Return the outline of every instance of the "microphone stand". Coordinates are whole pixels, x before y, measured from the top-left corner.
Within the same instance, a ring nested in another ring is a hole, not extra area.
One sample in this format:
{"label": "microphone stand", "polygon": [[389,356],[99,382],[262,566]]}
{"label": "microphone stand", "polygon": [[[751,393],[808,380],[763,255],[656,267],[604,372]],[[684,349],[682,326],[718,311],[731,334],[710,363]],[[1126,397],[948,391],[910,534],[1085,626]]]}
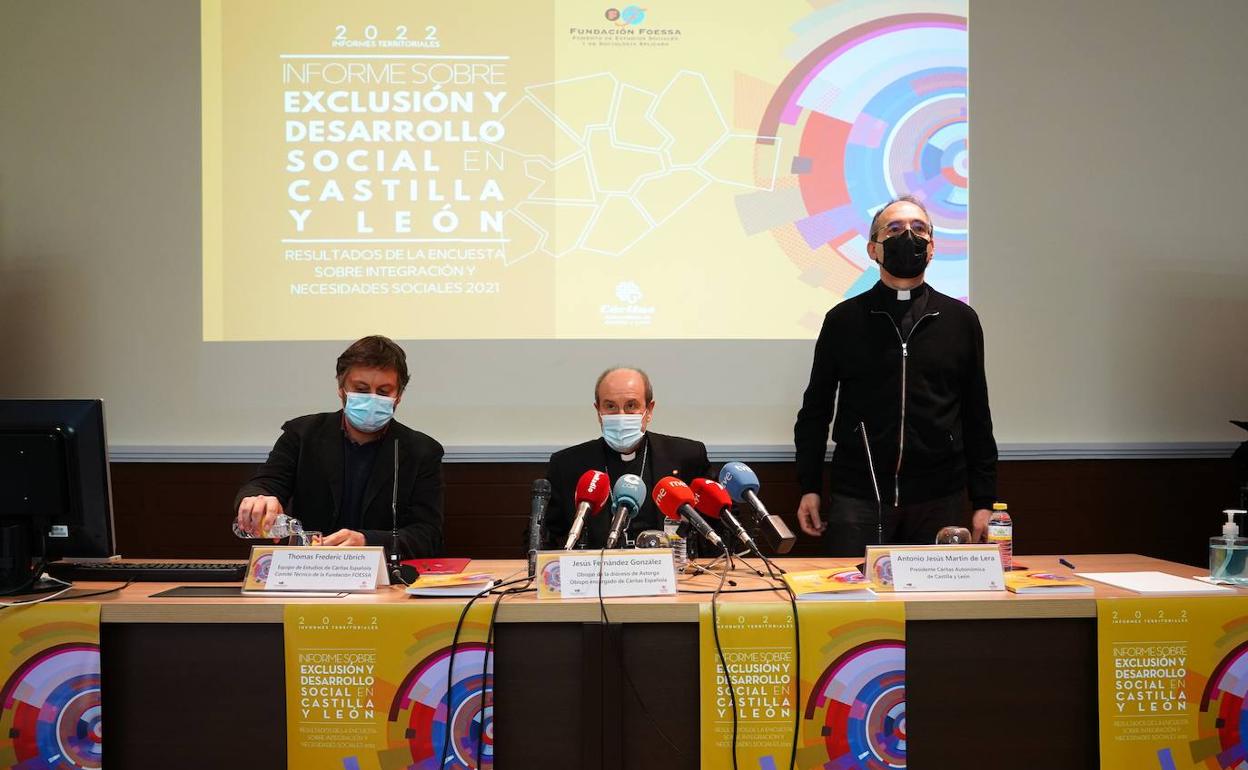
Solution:
{"label": "microphone stand", "polygon": [[[775,570],[780,570],[781,575],[785,572],[777,565],[774,565],[769,558],[762,554],[760,550],[756,550],[755,554],[761,559],[768,571],[768,576],[773,580],[783,579],[776,574]],[[763,574],[755,568],[751,567],[761,578]],[[748,565],[743,555],[740,560]]]}
{"label": "microphone stand", "polygon": [[399,460],[399,443],[396,435],[394,446],[394,470],[392,482],[392,537],[391,550],[389,556],[391,580],[408,585],[410,582],[403,579],[399,554],[399,545],[397,521],[397,503]]}
{"label": "microphone stand", "polygon": [[[752,537],[745,541],[736,536],[736,529],[745,532],[744,527],[728,508],[724,508],[724,515],[734,524],[728,528],[734,530],[731,536],[731,540],[736,540],[745,549],[745,553],[756,555],[763,561],[772,579],[777,579],[772,563],[762,552]],[[745,555],[738,555],[742,563],[756,573],[759,577],[763,577],[763,573],[747,563]],[[724,520],[724,516],[720,516],[721,520]],[[777,565],[774,569],[780,569]],[[782,575],[784,570],[780,570]]]}
{"label": "microphone stand", "polygon": [[877,545],[882,545],[882,500],[874,468],[873,461],[864,422],[860,421],[858,428],[862,436],[870,476],[877,504]]}

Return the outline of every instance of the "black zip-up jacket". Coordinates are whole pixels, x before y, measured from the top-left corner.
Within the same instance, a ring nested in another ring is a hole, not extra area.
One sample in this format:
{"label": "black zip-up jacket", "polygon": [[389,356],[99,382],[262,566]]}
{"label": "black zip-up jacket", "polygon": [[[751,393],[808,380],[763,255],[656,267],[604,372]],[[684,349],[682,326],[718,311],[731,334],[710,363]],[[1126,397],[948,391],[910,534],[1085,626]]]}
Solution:
{"label": "black zip-up jacket", "polygon": [[[443,541],[443,511],[442,446],[430,437],[393,419],[388,425],[362,495],[359,528],[369,546],[391,548],[396,514],[401,558],[420,558],[440,555]],[[340,529],[344,501],[345,461],[343,411],[302,416],[286,422],[266,461],[237,493],[234,504],[235,513],[243,497],[269,494],[278,498],[287,513],[300,520],[305,529],[329,534]],[[398,453],[398,499],[392,502],[395,474],[394,455]]]}
{"label": "black zip-up jacket", "polygon": [[810,379],[794,429],[798,475],[802,493],[821,493],[829,426],[836,411],[832,432],[835,448],[831,465],[832,491],[857,498],[875,500],[859,423],[865,425],[880,495],[885,504],[919,503],[967,490],[975,509],[989,508],[996,497],[997,446],[993,434],[984,366],[983,331],[976,313],[966,304],[927,287],[914,309],[914,324],[906,340],[886,308],[888,288],[878,282],[871,290],[838,304],[827,313],[816,345]]}

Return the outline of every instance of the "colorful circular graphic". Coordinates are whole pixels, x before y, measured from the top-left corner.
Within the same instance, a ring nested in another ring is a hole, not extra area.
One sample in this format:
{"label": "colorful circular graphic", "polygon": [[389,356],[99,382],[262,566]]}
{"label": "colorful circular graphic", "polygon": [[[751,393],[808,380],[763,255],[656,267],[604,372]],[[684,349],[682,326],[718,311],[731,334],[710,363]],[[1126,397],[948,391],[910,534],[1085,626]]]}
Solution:
{"label": "colorful circular graphic", "polygon": [[16,670],[5,684],[0,696],[0,729],[4,730],[14,767],[23,770],[71,770],[100,768],[102,732],[100,696],[100,660],[98,644],[70,643],[42,650]]}
{"label": "colorful circular graphic", "polygon": [[[1190,745],[1193,761],[1206,763],[1209,767],[1239,768],[1248,754],[1248,709],[1244,703],[1248,693],[1248,642],[1241,644],[1224,657],[1210,677],[1201,699],[1200,708],[1202,718],[1198,720],[1198,737]],[[1217,764],[1208,764],[1211,759]]]}
{"label": "colorful circular graphic", "polygon": [[888,555],[884,555],[877,560],[874,564],[877,578],[882,585],[892,585],[893,581],[893,576],[891,564],[891,557]]}
{"label": "colorful circular graphic", "polygon": [[272,553],[264,553],[254,561],[253,572],[253,578],[257,581],[266,584],[272,559]]}
{"label": "colorful circular graphic", "polygon": [[544,585],[548,590],[555,591],[561,590],[560,574],[560,561],[557,559],[553,559],[544,566],[541,575],[541,579]]}
{"label": "colorful circular graphic", "polygon": [[[404,730],[402,736],[410,748],[412,762],[408,767],[418,770],[467,770],[471,768],[492,768],[493,746],[492,701],[492,656],[483,681],[482,674],[487,647],[480,643],[461,643],[456,649],[449,704],[452,711],[448,714],[447,690],[450,648],[445,648],[427,657],[410,672],[399,688],[388,720]],[[450,725],[450,746],[446,751],[445,766],[442,759],[448,720]],[[480,743],[480,763],[476,762]]]}
{"label": "colorful circular graphic", "polygon": [[856,584],[868,582],[865,576],[856,569],[852,569],[830,574],[827,578],[828,581],[843,584]]}
{"label": "colorful circular graphic", "polygon": [[[777,139],[793,158],[780,187],[796,187],[800,192],[801,209],[792,212],[792,229],[773,230],[779,244],[794,259],[808,281],[838,291],[845,289],[837,270],[819,261],[829,252],[863,273],[844,295],[854,295],[873,284],[877,274],[867,253],[871,216],[889,200],[910,194],[925,202],[935,226],[936,256],[927,273],[942,291],[957,297],[967,296],[968,148],[967,78],[967,24],[965,16],[935,13],[900,14],[867,20],[851,19],[848,6],[840,20],[832,7],[809,19],[809,38],[797,42],[805,53],[773,95],[758,129],[760,153],[769,154]],[[814,28],[829,29],[829,38],[818,39]],[[800,246],[789,239],[794,227],[801,240]]]}
{"label": "colorful circular graphic", "polygon": [[825,670],[814,687],[805,714],[806,720],[818,720],[822,711],[822,733],[829,762],[824,766],[847,770],[858,768],[865,770],[882,770],[906,767],[905,682],[905,645],[901,641],[881,640],[865,643],[844,653]]}

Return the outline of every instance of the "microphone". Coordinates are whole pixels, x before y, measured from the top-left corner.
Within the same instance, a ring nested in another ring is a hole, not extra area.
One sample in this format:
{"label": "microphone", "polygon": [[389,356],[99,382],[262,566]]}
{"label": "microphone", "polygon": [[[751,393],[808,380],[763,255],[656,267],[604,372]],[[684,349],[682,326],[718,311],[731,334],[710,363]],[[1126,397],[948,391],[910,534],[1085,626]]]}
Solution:
{"label": "microphone", "polygon": [[729,462],[722,467],[719,476],[719,481],[728,491],[734,502],[747,502],[752,512],[755,526],[761,530],[769,545],[776,554],[784,554],[791,550],[796,537],[780,517],[769,513],[757,495],[759,484],[756,474],[745,463]]}
{"label": "microphone", "polygon": [[732,499],[726,488],[717,482],[707,479],[698,478],[689,483],[695,497],[694,508],[705,517],[722,520],[735,537],[751,552],[758,553],[758,548],[753,539],[731,512]]}
{"label": "microphone", "polygon": [[606,548],[610,549],[616,547],[617,542],[631,521],[636,515],[646,494],[646,487],[642,479],[634,474],[625,474],[616,481],[612,493],[616,507],[606,542]]}
{"label": "microphone", "polygon": [[396,436],[394,444],[394,462],[392,486],[392,545],[389,557],[390,565],[390,576],[392,581],[399,582],[405,585],[409,585],[419,577],[418,569],[410,565],[403,565],[400,560],[397,518],[397,505],[399,462],[399,443]]}
{"label": "microphone", "polygon": [[611,493],[608,487],[609,479],[603,471],[589,470],[580,477],[575,492],[576,511],[574,520],[565,545],[565,550],[573,550],[581,535],[587,515],[597,515]]}
{"label": "microphone", "polygon": [[670,476],[664,478],[657,483],[653,495],[654,501],[665,517],[671,520],[683,519],[691,524],[697,532],[714,545],[722,550],[728,550],[719,536],[693,507],[695,496],[692,490],[680,479]]}
{"label": "microphone", "polygon": [[546,478],[534,480],[531,489],[531,510],[529,524],[528,577],[535,578],[537,554],[542,547],[542,529],[551,494],[551,484]]}

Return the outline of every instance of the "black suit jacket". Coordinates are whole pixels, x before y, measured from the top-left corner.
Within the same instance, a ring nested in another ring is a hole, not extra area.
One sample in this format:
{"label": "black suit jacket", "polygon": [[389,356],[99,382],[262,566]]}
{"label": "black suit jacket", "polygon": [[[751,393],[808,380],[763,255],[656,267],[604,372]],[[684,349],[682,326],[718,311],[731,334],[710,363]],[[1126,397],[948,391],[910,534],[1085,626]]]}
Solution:
{"label": "black suit jacket", "polygon": [[[366,485],[362,503],[361,526],[368,545],[392,547],[392,497],[395,445],[399,452],[397,522],[400,555],[405,559],[438,555],[442,549],[443,487],[441,468],[443,448],[435,439],[391,420]],[[235,497],[234,511],[245,496],[270,495],[279,498],[286,513],[300,520],[305,529],[329,534],[340,529],[339,519],[345,469],[343,412],[307,415],[286,422],[268,458]]]}
{"label": "black suit jacket", "polygon": [[[545,521],[545,548],[563,549],[575,514],[574,497],[577,483],[583,473],[589,470],[607,471],[607,456],[612,451],[601,437],[554,453],[549,460],[546,477],[551,483],[552,491]],[[647,489],[646,500],[629,527],[630,537],[635,537],[638,532],[649,529],[661,529],[662,516],[651,498],[655,483],[666,476],[676,476],[687,483],[695,478],[709,476],[710,467],[705,445],[699,441],[649,432],[646,437],[649,445],[643,479]],[[605,544],[612,514],[605,506],[601,512],[587,521],[582,539],[587,548],[601,548]]]}

